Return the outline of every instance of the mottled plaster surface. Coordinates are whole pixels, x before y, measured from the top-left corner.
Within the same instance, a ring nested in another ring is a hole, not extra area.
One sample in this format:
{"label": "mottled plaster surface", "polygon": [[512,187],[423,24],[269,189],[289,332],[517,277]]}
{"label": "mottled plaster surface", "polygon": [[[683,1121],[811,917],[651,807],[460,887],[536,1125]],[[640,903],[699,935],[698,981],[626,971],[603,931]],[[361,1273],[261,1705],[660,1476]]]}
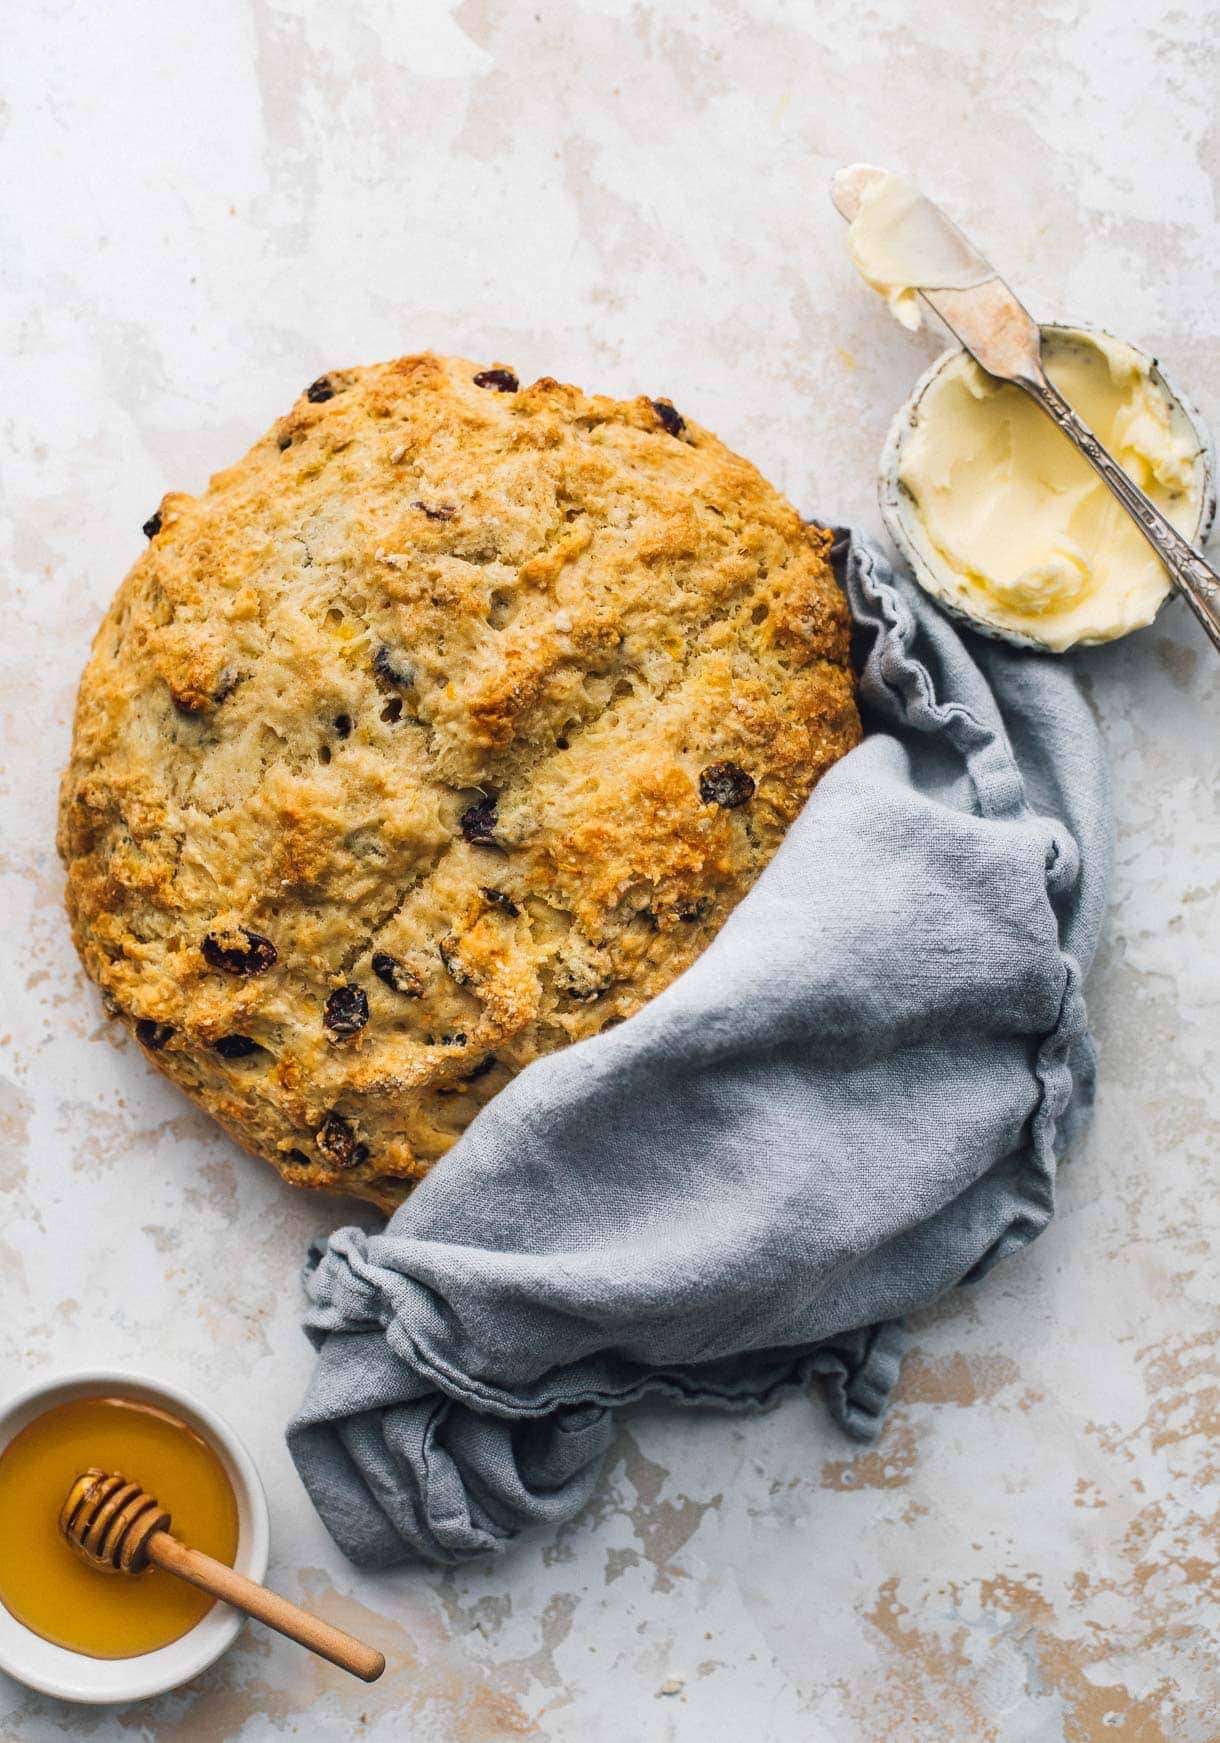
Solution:
{"label": "mottled plaster surface", "polygon": [[251,1442],[271,1495],[274,1577],[284,1589],[383,1642],[391,1669],[367,1690],[256,1629],[192,1687],[136,1709],[73,1711],[0,1678],[2,1743],[391,1739],[899,1743],[1213,1743],[1220,1734],[1215,1541],[1216,1328],[1220,668],[1183,609],[1086,667],[1115,763],[1120,828],[1113,910],[1090,993],[1103,1056],[1097,1124],[1063,1176],[1059,1221],[1033,1251],[924,1315],[884,1439],[864,1452],[837,1438],[813,1399],[746,1422],[647,1407],[628,1414],[595,1502],[581,1519],[486,1567],[365,1577],[339,1558],[310,1509],[280,1440],[309,1369],[295,1275],[307,1239],[336,1220],[334,1205],[293,1197],[186,1105],[107,1024],[77,969],[65,931],[51,825],[74,688],[91,632],[163,489],[199,489],[326,367],[434,344],[617,393],[664,393],[746,451],[811,511],[874,528],[873,476],[884,429],[932,344],[900,333],[852,279],[824,187],[834,166],[857,157],[908,166],[938,191],[1047,316],[1097,321],[1155,350],[1215,421],[1220,415],[1216,207],[1220,12],[1199,0],[1162,10],[1127,0],[1040,0],[1021,6],[783,1],[213,0],[206,6],[35,0],[6,12],[0,78],[4,346],[0,843],[5,915],[0,1018],[0,1364],[3,1386],[86,1359],[135,1364],[200,1388]]}

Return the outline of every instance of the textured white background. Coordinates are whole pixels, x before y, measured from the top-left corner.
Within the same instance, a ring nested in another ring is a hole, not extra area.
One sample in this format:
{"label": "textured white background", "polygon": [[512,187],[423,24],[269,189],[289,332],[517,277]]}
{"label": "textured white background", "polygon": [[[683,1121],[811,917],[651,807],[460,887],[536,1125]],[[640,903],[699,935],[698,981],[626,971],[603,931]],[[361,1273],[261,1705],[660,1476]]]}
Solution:
{"label": "textured white background", "polygon": [[386,1645],[391,1670],[369,1691],[257,1629],[194,1686],[135,1710],[73,1711],[0,1679],[0,1739],[487,1742],[503,1738],[795,1743],[1215,1743],[1220,1727],[1215,1645],[1216,1277],[1220,668],[1183,608],[1085,667],[1116,767],[1120,832],[1113,910],[1091,989],[1104,1054],[1099,1119],[1063,1178],[1059,1221],[1033,1251],[922,1317],[898,1402],[879,1448],[861,1452],[836,1437],[813,1399],[748,1422],[641,1408],[625,1419],[597,1500],[583,1518],[487,1567],[362,1578],[337,1555],[305,1499],[280,1440],[309,1368],[295,1274],[308,1237],[332,1226],[335,1204],[293,1196],[198,1116],[103,1019],[65,934],[52,817],[76,680],[94,627],[164,489],[200,490],[324,369],[433,345],[618,394],[663,393],[743,450],[810,511],[872,527],[875,461],[889,416],[928,357],[853,280],[825,186],[836,165],[861,157],[909,169],[948,203],[1045,316],[1098,322],[1155,350],[1215,421],[1220,412],[1216,218],[1220,12],[1199,0],[1030,0],[1015,6],[892,0],[653,0],[207,0],[36,0],[4,8],[0,90],[3,545],[0,710],[3,716],[0,1322],[2,1387],[85,1359],[137,1365],[200,1388],[252,1443],[271,1497],[276,1581]]}

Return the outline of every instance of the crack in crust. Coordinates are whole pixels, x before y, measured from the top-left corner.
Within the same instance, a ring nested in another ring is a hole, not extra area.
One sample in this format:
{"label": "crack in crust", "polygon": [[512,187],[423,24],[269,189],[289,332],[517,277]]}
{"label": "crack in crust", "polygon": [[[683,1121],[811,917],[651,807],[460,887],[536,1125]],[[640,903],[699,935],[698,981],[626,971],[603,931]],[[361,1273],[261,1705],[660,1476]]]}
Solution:
{"label": "crack in crust", "polygon": [[[488,392],[478,364],[426,354],[332,373],[200,497],[166,496],[155,536],[122,585],[83,676],[59,825],[74,935],[87,970],[163,1071],[295,1184],[355,1192],[389,1209],[455,1140],[487,1098],[534,1057],[629,1016],[694,960],[765,865],[820,774],[858,740],[846,608],[828,569],[829,534],[806,525],[752,467],[663,400],[610,401],[549,380]],[[244,930],[271,941],[276,960],[255,977],[218,972],[203,940]],[[367,995],[368,1021],[336,1045],[323,1020],[331,994],[350,983]],[[409,999],[371,968],[374,955],[394,957]],[[248,1037],[255,1051],[228,1059],[218,1040]],[[462,826],[473,812],[494,816],[494,831]]]}

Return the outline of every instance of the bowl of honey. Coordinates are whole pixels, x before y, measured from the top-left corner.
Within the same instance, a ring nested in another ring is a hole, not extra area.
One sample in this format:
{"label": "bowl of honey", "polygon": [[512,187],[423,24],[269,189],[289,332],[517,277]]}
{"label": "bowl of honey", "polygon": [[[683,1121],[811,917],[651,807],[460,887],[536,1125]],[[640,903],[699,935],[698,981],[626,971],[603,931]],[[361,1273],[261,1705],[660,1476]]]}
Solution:
{"label": "bowl of honey", "polygon": [[32,1386],[0,1407],[0,1668],[32,1688],[63,1699],[88,1703],[121,1703],[166,1692],[200,1673],[231,1645],[245,1618],[227,1605],[152,1566],[133,1576],[87,1566],[59,1533],[59,1512],[76,1477],[91,1467],[122,1472],[156,1496],[185,1540],[257,1582],[265,1576],[269,1543],[266,1499],[254,1463],[235,1432],[203,1403],[178,1387],[134,1372],[99,1370],[62,1375]]}

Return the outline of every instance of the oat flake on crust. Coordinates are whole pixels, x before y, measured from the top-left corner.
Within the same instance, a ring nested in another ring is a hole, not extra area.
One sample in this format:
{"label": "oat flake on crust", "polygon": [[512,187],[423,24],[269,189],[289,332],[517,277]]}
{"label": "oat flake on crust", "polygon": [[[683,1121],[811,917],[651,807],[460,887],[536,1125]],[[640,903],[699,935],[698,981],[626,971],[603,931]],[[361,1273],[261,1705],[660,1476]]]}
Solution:
{"label": "oat flake on crust", "polygon": [[818,777],[860,737],[848,657],[848,613],[827,565],[828,533],[808,527],[756,470],[663,400],[590,397],[548,378],[521,388],[511,370],[427,354],[321,377],[260,443],[197,498],[171,493],[148,524],[150,540],[102,622],[81,687],[59,826],[74,936],[87,970],[158,1067],[293,1184],[351,1192],[392,1208],[512,1075],[537,1056],[629,1016],[694,960],[769,860]]}

